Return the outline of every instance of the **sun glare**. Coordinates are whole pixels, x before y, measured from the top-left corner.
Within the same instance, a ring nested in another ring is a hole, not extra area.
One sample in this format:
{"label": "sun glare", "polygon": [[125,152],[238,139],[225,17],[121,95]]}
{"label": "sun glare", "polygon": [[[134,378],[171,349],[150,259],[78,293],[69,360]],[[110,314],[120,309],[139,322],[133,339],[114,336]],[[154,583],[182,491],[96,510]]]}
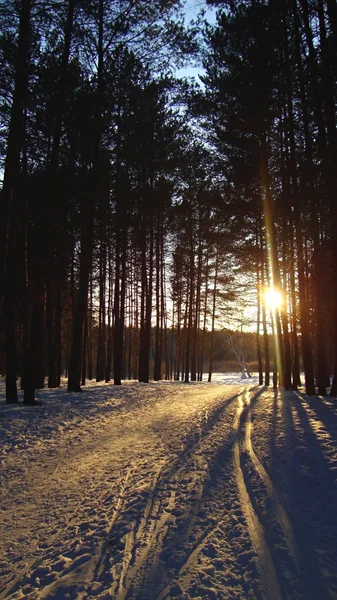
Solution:
{"label": "sun glare", "polygon": [[276,309],[279,308],[282,304],[282,296],[280,292],[274,288],[269,288],[265,290],[264,295],[265,305],[272,309]]}

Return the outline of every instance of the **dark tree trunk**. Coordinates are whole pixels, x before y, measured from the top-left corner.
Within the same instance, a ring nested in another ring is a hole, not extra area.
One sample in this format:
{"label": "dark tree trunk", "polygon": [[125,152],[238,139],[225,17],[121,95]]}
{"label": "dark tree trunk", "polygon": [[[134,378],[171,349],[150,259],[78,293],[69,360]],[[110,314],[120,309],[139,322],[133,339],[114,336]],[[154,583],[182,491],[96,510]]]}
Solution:
{"label": "dark tree trunk", "polygon": [[[48,388],[54,388],[60,386],[61,366],[61,333],[62,311],[62,293],[60,281],[56,279],[56,285],[51,287],[52,280],[50,278],[48,282],[49,286],[47,291],[46,306],[46,325],[47,329],[48,357]],[[48,296],[52,296],[53,297],[48,299]]]}
{"label": "dark tree trunk", "polygon": [[149,258],[149,269],[148,288],[148,292],[146,298],[146,317],[145,324],[144,347],[144,381],[149,383],[150,373],[150,355],[151,333],[152,305],[153,281],[153,225],[151,221],[150,228],[150,235]]}
{"label": "dark tree trunk", "polygon": [[14,275],[16,271],[15,258],[15,242],[17,235],[16,227],[18,215],[18,187],[20,179],[20,157],[24,136],[24,112],[27,101],[28,81],[28,70],[30,35],[31,0],[22,0],[20,4],[20,14],[19,31],[14,89],[6,153],[3,183],[1,197],[0,226],[0,282],[0,316],[4,311],[6,354],[6,403],[17,403],[16,373],[15,302],[16,294],[14,280]]}
{"label": "dark tree trunk", "polygon": [[290,271],[290,279],[291,301],[292,310],[291,317],[291,323],[293,355],[293,368],[292,366],[293,377],[292,386],[295,391],[301,385],[300,374],[300,362],[299,353],[297,317],[297,309],[295,285],[295,276],[294,267],[295,261],[293,236],[294,230],[291,217],[290,226],[290,241],[291,263],[292,267]]}
{"label": "dark tree trunk", "polygon": [[[59,82],[57,87],[58,95],[55,105],[54,126],[51,144],[51,148],[46,180],[46,194],[49,200],[45,209],[46,223],[42,252],[47,248],[45,261],[41,275],[41,283],[45,282],[47,291],[46,302],[46,308],[48,372],[48,387],[53,388],[60,384],[60,354],[61,300],[61,290],[64,283],[65,271],[61,254],[64,250],[59,247],[59,234],[67,221],[67,209],[59,210],[57,199],[58,173],[60,146],[66,99],[68,70],[76,0],[69,0],[68,4],[66,22],[64,32],[64,43],[61,61]],[[41,348],[44,340],[40,340]]]}
{"label": "dark tree trunk", "polygon": [[208,253],[206,258],[205,273],[205,290],[203,312],[203,326],[201,342],[201,348],[199,362],[199,375],[198,380],[201,381],[203,380],[204,354],[205,356],[206,332],[207,313],[208,305],[208,296],[209,266],[208,262],[209,260]]}
{"label": "dark tree trunk", "polygon": [[150,352],[151,330],[152,304],[153,274],[153,224],[151,220],[150,225],[149,256],[149,267],[148,278],[147,275],[146,245],[146,236],[144,233],[144,239],[142,249],[142,281],[141,314],[140,349],[139,358],[139,381],[146,383],[149,383],[149,368]]}
{"label": "dark tree trunk", "polygon": [[88,209],[88,214],[83,215],[84,219],[84,224],[81,239],[80,270],[79,277],[79,287],[73,320],[72,333],[72,342],[69,365],[68,380],[68,392],[80,392],[82,352],[83,334],[85,317],[87,309],[88,287],[89,276],[91,268],[93,239],[93,224],[95,209],[95,204],[93,199],[95,191],[92,188],[92,192],[86,200],[86,205]]}
{"label": "dark tree trunk", "polygon": [[[264,199],[263,204],[266,234],[266,240],[268,251],[268,255],[272,286],[274,286],[279,290],[281,289],[280,270],[278,260],[276,231],[275,230],[275,207],[272,198],[270,187],[270,180],[268,160],[266,135],[264,131],[260,137],[260,185]],[[279,380],[280,386],[284,386],[284,373],[285,375],[284,364],[283,340],[280,323],[280,319],[276,318],[275,324],[277,337],[276,341],[278,348],[276,357],[277,363],[274,367],[279,374]]]}
{"label": "dark tree trunk", "polygon": [[[161,288],[161,326],[160,339],[161,359],[164,352],[165,368],[165,380],[170,379],[169,368],[168,343],[167,345],[167,321],[165,287],[165,263],[164,236],[164,232],[163,225],[162,223],[161,240],[161,283],[160,281]],[[160,378],[162,378],[162,373],[160,373]]]}
{"label": "dark tree trunk", "polygon": [[[289,169],[293,202],[293,214],[296,237],[297,266],[298,274],[299,300],[299,309],[301,332],[303,364],[305,373],[306,391],[307,395],[315,395],[313,355],[309,323],[309,317],[306,288],[305,265],[303,251],[302,217],[300,207],[300,198],[297,175],[295,143],[294,120],[291,88],[290,80],[287,83],[288,125],[289,145]],[[299,41],[296,37],[296,42],[298,50],[297,57],[301,75],[301,59],[299,49]],[[296,2],[293,3],[294,12],[295,26],[298,18]],[[305,115],[306,107],[303,90],[302,92],[302,107]],[[320,137],[325,136],[320,125]],[[303,89],[302,78],[300,76],[300,85]],[[312,54],[312,49],[310,45],[310,57]]]}
{"label": "dark tree trunk", "polygon": [[[101,242],[100,253],[100,262],[99,301],[99,319],[98,342],[96,368],[96,381],[100,381],[105,377],[106,365],[106,336],[105,332],[106,326],[106,312],[105,308],[106,298],[106,246],[104,242]],[[104,237],[103,231],[100,236]]]}
{"label": "dark tree trunk", "polygon": [[84,386],[86,381],[86,377],[87,357],[88,335],[88,312],[87,310],[85,317],[84,327],[83,338],[83,346],[82,353],[83,351],[82,364],[82,371],[81,382],[81,386]]}
{"label": "dark tree trunk", "polygon": [[209,359],[209,363],[208,382],[211,382],[213,369],[213,353],[214,347],[215,325],[215,321],[216,301],[217,283],[218,277],[219,255],[219,250],[217,245],[216,250],[216,255],[215,272],[214,277],[213,300],[212,313],[211,336],[210,346]]}
{"label": "dark tree trunk", "polygon": [[104,0],[99,0],[98,11],[98,57],[97,80],[95,115],[95,138],[93,146],[93,165],[89,177],[87,194],[82,203],[81,212],[82,227],[79,284],[76,307],[73,321],[72,336],[72,344],[69,363],[68,392],[80,392],[83,331],[85,316],[87,308],[88,288],[92,259],[94,228],[96,209],[96,196],[101,190],[100,182],[102,177],[103,167],[102,161],[103,155],[101,148],[102,126],[103,73],[103,36],[104,14]]}
{"label": "dark tree trunk", "polygon": [[199,224],[199,234],[198,257],[197,279],[196,284],[196,291],[195,310],[193,328],[192,350],[191,357],[191,380],[196,382],[197,376],[197,367],[198,345],[198,335],[200,324],[200,314],[201,292],[202,259],[202,250],[200,230],[200,221]]}
{"label": "dark tree trunk", "polygon": [[155,382],[161,380],[162,351],[162,332],[161,325],[162,321],[161,308],[162,307],[161,300],[161,292],[162,290],[161,285],[162,271],[163,265],[162,267],[163,258],[161,254],[161,243],[162,227],[158,224],[156,238],[156,320],[155,343],[154,377]]}
{"label": "dark tree trunk", "polygon": [[122,368],[123,346],[123,342],[121,318],[121,306],[120,302],[121,288],[121,247],[119,215],[116,218],[117,223],[116,234],[115,261],[115,277],[114,300],[114,331],[113,354],[113,363],[114,385],[121,385],[122,381]]}
{"label": "dark tree trunk", "polygon": [[256,268],[257,290],[257,329],[256,333],[257,355],[258,361],[259,381],[259,385],[263,385],[263,368],[262,363],[261,340],[260,332],[261,316],[261,293],[260,272],[260,268],[257,262]]}
{"label": "dark tree trunk", "polygon": [[120,224],[119,231],[116,235],[115,290],[114,303],[115,318],[114,337],[114,385],[121,385],[124,374],[125,351],[124,336],[125,309],[126,293],[126,280],[127,258],[127,229],[125,219],[125,215],[122,215],[116,219]]}
{"label": "dark tree trunk", "polygon": [[139,371],[138,378],[140,382],[146,382],[146,370],[145,347],[145,340],[146,318],[146,301],[148,293],[147,288],[148,286],[146,270],[146,242],[145,225],[143,231],[143,236],[141,252],[141,294],[140,317],[140,333],[139,356]]}
{"label": "dark tree trunk", "polygon": [[110,381],[111,375],[112,358],[113,348],[112,323],[112,309],[113,287],[113,279],[112,258],[109,250],[109,256],[108,258],[109,262],[108,269],[109,273],[108,282],[108,297],[107,330],[107,357],[106,361],[105,382],[107,383]]}
{"label": "dark tree trunk", "polygon": [[6,348],[5,352],[6,360],[6,404],[18,403],[18,399],[16,381],[16,339],[15,322],[14,301],[11,292],[12,283],[7,276],[7,284],[8,288],[6,293],[4,305],[5,323]]}
{"label": "dark tree trunk", "polygon": [[187,312],[188,316],[187,321],[185,355],[185,382],[189,382],[190,372],[191,350],[191,342],[193,322],[193,304],[194,300],[195,278],[194,251],[193,225],[192,216],[192,211],[190,208],[189,223],[189,246],[190,244],[189,253],[189,292],[187,296],[187,304],[188,308]]}
{"label": "dark tree trunk", "polygon": [[88,371],[88,379],[91,381],[93,378],[93,288],[92,273],[91,271],[90,278],[89,303],[87,314],[88,337],[87,341],[88,351],[87,361]]}
{"label": "dark tree trunk", "polygon": [[20,177],[20,155],[24,138],[24,113],[27,100],[28,82],[28,69],[30,36],[31,0],[20,0],[20,11],[19,32],[17,54],[14,89],[6,151],[4,175],[1,197],[0,226],[0,279],[4,281],[9,244],[13,245],[12,234],[16,216],[15,206],[16,200],[15,195]]}
{"label": "dark tree trunk", "polygon": [[42,354],[40,346],[40,340],[44,338],[42,333],[44,324],[44,310],[45,296],[44,289],[38,288],[35,293],[31,323],[31,327],[29,345],[26,349],[25,355],[24,374],[24,404],[29,405],[35,405],[35,388],[43,388],[44,378],[41,374],[41,367],[43,370],[43,363],[41,366],[41,360]]}
{"label": "dark tree trunk", "polygon": [[[262,318],[263,330],[264,350],[265,372],[265,386],[270,386],[270,361],[269,340],[267,324],[266,307],[264,302],[262,305]],[[265,270],[262,270],[262,286],[265,286],[266,279],[265,274]],[[266,269],[266,263],[265,266]]]}

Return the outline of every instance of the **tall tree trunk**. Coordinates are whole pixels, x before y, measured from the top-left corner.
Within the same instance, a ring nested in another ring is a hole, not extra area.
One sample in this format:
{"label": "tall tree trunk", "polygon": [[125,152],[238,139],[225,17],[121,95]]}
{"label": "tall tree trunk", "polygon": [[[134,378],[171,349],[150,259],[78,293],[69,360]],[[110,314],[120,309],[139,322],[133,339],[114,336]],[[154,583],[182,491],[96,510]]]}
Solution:
{"label": "tall tree trunk", "polygon": [[17,235],[16,227],[18,215],[18,188],[20,180],[20,158],[22,145],[24,138],[24,113],[27,102],[28,82],[28,71],[30,36],[31,0],[21,0],[20,7],[19,33],[14,88],[6,152],[4,173],[1,200],[0,223],[0,279],[3,283],[3,288],[0,287],[0,314],[4,311],[5,321],[6,367],[6,403],[18,403],[16,383],[16,342],[15,319],[15,304],[16,293],[14,280],[15,266],[15,242]]}
{"label": "tall tree trunk", "polygon": [[300,369],[299,346],[298,340],[297,309],[295,281],[295,273],[294,266],[295,262],[294,243],[293,237],[294,231],[293,223],[291,217],[290,226],[290,242],[291,264],[290,274],[291,306],[292,307],[291,314],[291,323],[293,355],[293,368],[292,366],[293,377],[292,386],[295,391],[301,385],[300,374]]}
{"label": "tall tree trunk", "polygon": [[121,295],[121,273],[122,269],[121,260],[121,226],[119,209],[116,212],[116,221],[117,225],[116,230],[115,265],[115,275],[114,298],[114,333],[113,356],[114,385],[121,385],[122,381],[122,370],[123,348],[123,333],[122,318]]}
{"label": "tall tree trunk", "polygon": [[[41,274],[41,285],[46,284],[46,322],[48,357],[48,387],[56,387],[60,377],[58,370],[60,336],[58,315],[60,307],[56,305],[59,297],[58,288],[62,289],[65,277],[65,269],[62,264],[63,260],[60,255],[63,251],[59,246],[59,234],[67,220],[67,211],[64,207],[61,215],[58,207],[57,198],[59,155],[66,99],[68,70],[76,0],[68,0],[67,14],[64,32],[64,43],[61,61],[59,82],[57,87],[58,95],[55,105],[54,126],[51,143],[50,157],[49,155],[46,180],[46,194],[49,200],[45,209],[46,215],[46,224],[44,236],[42,236],[42,244],[41,253],[45,252],[45,260]],[[39,340],[42,348],[44,340]]]}
{"label": "tall tree trunk", "polygon": [[[275,209],[270,187],[270,179],[268,161],[266,133],[264,131],[260,137],[260,185],[263,196],[263,204],[266,234],[267,252],[271,277],[271,284],[279,290],[281,289],[280,271],[279,267],[275,226]],[[274,366],[279,374],[280,387],[284,385],[284,365],[283,340],[279,318],[277,318],[275,325],[276,329],[277,357],[277,365]]]}
{"label": "tall tree trunk", "polygon": [[146,244],[145,223],[143,226],[143,236],[141,252],[141,292],[140,315],[140,334],[139,357],[139,373],[138,378],[140,382],[146,382],[146,367],[145,350],[146,346],[145,341],[146,319],[146,303],[148,295],[148,285],[146,269]]}
{"label": "tall tree trunk", "polygon": [[[267,325],[266,306],[264,302],[262,305],[262,320],[263,330],[264,350],[265,372],[265,386],[270,386],[270,359],[269,342],[269,338]],[[263,289],[266,285],[266,272],[265,274],[266,266],[266,261],[263,261],[264,265],[262,264],[261,278],[261,282]],[[260,231],[260,235],[261,243],[262,245],[262,231]]]}
{"label": "tall tree trunk", "polygon": [[161,298],[161,293],[162,289],[160,284],[162,273],[162,264],[163,258],[161,254],[161,242],[162,228],[158,222],[156,237],[156,320],[155,343],[154,377],[154,381],[159,381],[161,377],[162,349],[162,330],[161,328],[162,320],[161,307],[162,309]]}
{"label": "tall tree trunk", "polygon": [[[167,321],[166,298],[166,288],[165,281],[166,283],[165,262],[164,235],[164,226],[162,222],[161,227],[162,227],[161,236],[161,279],[160,283],[161,287],[161,325],[160,323],[161,332],[160,341],[161,357],[163,357],[163,353],[164,351],[165,369],[165,378],[166,380],[170,379],[169,368],[169,363],[167,333]],[[162,373],[160,373],[160,378],[162,378]]]}
{"label": "tall tree trunk", "polygon": [[111,251],[109,247],[108,252],[108,299],[107,322],[107,354],[105,376],[105,382],[108,383],[111,377],[112,356],[113,348],[112,323],[113,307],[112,303],[113,295],[113,275],[112,260]]}
{"label": "tall tree trunk", "polygon": [[193,322],[193,308],[195,285],[195,276],[194,253],[193,221],[192,220],[192,210],[190,207],[189,224],[189,243],[190,247],[189,252],[189,292],[187,296],[188,316],[187,322],[185,356],[185,382],[189,382],[190,372],[191,348],[191,341]]}
{"label": "tall tree trunk", "polygon": [[[326,187],[330,212],[330,232],[332,244],[334,283],[333,305],[334,309],[334,352],[335,356],[334,377],[330,393],[331,396],[337,396],[337,242],[336,238],[337,216],[337,155],[336,104],[336,82],[337,68],[336,66],[337,54],[336,48],[337,44],[337,13],[336,4],[333,8],[332,2],[328,2],[328,13],[331,30],[334,37],[335,44],[333,46],[327,34],[327,25],[323,0],[318,0],[317,4],[319,21],[320,42],[321,56],[321,67],[323,90],[322,96],[324,101],[325,117],[327,132],[327,154],[324,163],[327,167],[325,172],[326,176]],[[319,393],[323,395],[325,389],[326,371],[326,365],[322,358],[319,364],[321,371],[321,384],[319,387]]]}
{"label": "tall tree trunk", "polygon": [[[293,105],[292,100],[291,79],[287,83],[288,100],[287,98],[288,120],[289,152],[289,170],[291,185],[293,211],[293,215],[296,237],[297,269],[298,273],[299,303],[299,310],[301,331],[302,351],[306,390],[307,395],[315,395],[314,374],[313,356],[310,332],[306,285],[304,254],[302,227],[302,217],[300,207],[301,200],[299,191],[296,160]],[[300,42],[297,27],[298,19],[297,4],[294,0],[293,5],[293,9],[295,28],[295,38],[297,53],[297,59],[300,76],[300,91],[302,99],[302,106],[305,128],[307,127],[306,106],[302,73],[302,63],[300,53]],[[324,131],[319,117],[320,138],[325,137]],[[307,135],[307,152],[309,147],[308,133]],[[310,43],[310,57],[312,57],[312,48]]]}
{"label": "tall tree trunk", "polygon": [[215,325],[216,298],[217,287],[218,277],[219,255],[219,249],[217,244],[216,249],[216,258],[215,269],[214,280],[213,297],[212,316],[211,333],[211,337],[209,357],[209,363],[208,382],[211,382],[213,369],[213,357],[214,347]]}
{"label": "tall tree trunk", "polygon": [[81,386],[84,386],[86,381],[86,377],[87,357],[88,335],[88,310],[85,317],[84,327],[83,340],[83,346],[82,353],[83,351],[82,364],[82,369]]}
{"label": "tall tree trunk", "polygon": [[89,304],[87,316],[88,328],[88,344],[87,342],[88,350],[87,362],[88,366],[88,379],[91,381],[93,378],[93,282],[92,269],[90,274],[89,293]]}
{"label": "tall tree trunk", "polygon": [[201,349],[199,363],[199,381],[203,381],[203,376],[204,358],[206,347],[205,349],[206,342],[207,322],[208,300],[208,294],[209,290],[208,286],[209,278],[209,257],[207,252],[205,270],[205,293],[204,297],[203,318],[203,325],[201,343]]}
{"label": "tall tree trunk", "polygon": [[144,348],[144,377],[146,384],[149,380],[150,376],[150,355],[151,333],[152,307],[153,281],[153,245],[154,241],[153,236],[153,224],[151,218],[150,229],[149,263],[148,293],[146,297],[146,316],[145,325]]}
{"label": "tall tree trunk", "polygon": [[[99,324],[98,339],[97,358],[96,377],[96,381],[100,381],[105,377],[106,363],[106,336],[105,332],[106,328],[106,310],[105,306],[106,302],[106,246],[105,241],[102,240],[100,250],[100,266],[99,270],[100,274],[99,289]],[[102,231],[101,236],[105,238],[105,234]]]}
{"label": "tall tree trunk", "polygon": [[43,374],[43,364],[41,365],[41,358],[42,354],[40,346],[40,341],[43,336],[40,331],[43,331],[44,324],[44,313],[45,293],[43,287],[42,289],[38,286],[35,293],[31,323],[31,328],[29,344],[26,351],[24,373],[24,405],[35,405],[35,389],[43,387],[43,382],[41,380],[41,368]]}
{"label": "tall tree trunk", "polygon": [[88,183],[88,192],[82,203],[81,215],[82,219],[80,269],[76,309],[73,321],[72,338],[72,343],[69,366],[68,381],[68,392],[80,392],[83,330],[87,304],[89,278],[92,259],[94,227],[95,220],[97,195],[101,188],[100,183],[103,169],[101,144],[102,130],[103,75],[104,55],[103,40],[104,10],[104,0],[99,0],[98,13],[99,18],[98,31],[98,60],[95,117],[95,139],[93,151],[93,164]]}
{"label": "tall tree trunk", "polygon": [[83,224],[81,240],[80,268],[79,277],[79,285],[73,320],[72,331],[72,341],[69,365],[68,380],[68,392],[80,392],[82,349],[84,324],[87,307],[89,277],[92,259],[93,233],[93,225],[95,210],[95,202],[93,198],[97,188],[91,180],[91,190],[92,192],[85,202],[86,208],[83,207]]}
{"label": "tall tree trunk", "polygon": [[20,158],[22,146],[24,139],[25,107],[27,102],[29,49],[30,43],[30,24],[32,0],[20,0],[20,12],[19,31],[14,88],[6,152],[4,173],[1,200],[0,223],[0,280],[4,281],[7,270],[7,262],[10,257],[8,252],[9,246],[14,244],[11,237],[15,228],[15,221],[17,217],[15,207],[17,203],[16,192],[20,179]]}
{"label": "tall tree trunk", "polygon": [[200,321],[201,286],[202,264],[202,249],[200,229],[200,216],[199,218],[199,233],[198,256],[197,278],[196,285],[196,293],[195,308],[193,328],[192,350],[191,357],[191,380],[196,382],[197,376],[197,366],[198,344],[198,336]]}
{"label": "tall tree trunk", "polygon": [[260,267],[257,261],[256,268],[257,292],[257,322],[256,339],[257,353],[258,363],[259,381],[259,385],[263,385],[263,369],[262,363],[261,340],[260,332],[261,316],[261,294],[262,294],[260,278]]}

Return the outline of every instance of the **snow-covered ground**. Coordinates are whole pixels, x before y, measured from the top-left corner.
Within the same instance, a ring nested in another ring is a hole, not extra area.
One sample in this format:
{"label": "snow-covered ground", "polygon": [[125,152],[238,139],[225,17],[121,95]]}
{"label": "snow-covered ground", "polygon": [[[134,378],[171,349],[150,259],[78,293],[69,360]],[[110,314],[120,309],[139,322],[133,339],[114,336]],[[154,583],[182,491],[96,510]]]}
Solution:
{"label": "snow-covered ground", "polygon": [[78,395],[67,393],[66,389],[39,392],[42,405],[36,407],[6,406],[2,397],[0,405],[0,446],[1,490],[0,523],[0,599],[121,600],[209,599],[266,600],[337,600],[337,404],[330,398],[309,398],[300,393],[276,391],[256,386],[256,380],[215,376],[213,383],[126,383],[121,386],[90,384]]}

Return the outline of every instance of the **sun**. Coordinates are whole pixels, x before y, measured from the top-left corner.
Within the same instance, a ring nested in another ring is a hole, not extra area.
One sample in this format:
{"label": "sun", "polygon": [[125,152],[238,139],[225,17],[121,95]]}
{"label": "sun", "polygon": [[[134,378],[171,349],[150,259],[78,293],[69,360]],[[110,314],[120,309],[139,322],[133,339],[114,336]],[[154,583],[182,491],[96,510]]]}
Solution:
{"label": "sun", "polygon": [[267,306],[273,310],[278,308],[282,305],[283,301],[282,295],[277,289],[273,288],[267,288],[264,293],[264,299],[266,306]]}

